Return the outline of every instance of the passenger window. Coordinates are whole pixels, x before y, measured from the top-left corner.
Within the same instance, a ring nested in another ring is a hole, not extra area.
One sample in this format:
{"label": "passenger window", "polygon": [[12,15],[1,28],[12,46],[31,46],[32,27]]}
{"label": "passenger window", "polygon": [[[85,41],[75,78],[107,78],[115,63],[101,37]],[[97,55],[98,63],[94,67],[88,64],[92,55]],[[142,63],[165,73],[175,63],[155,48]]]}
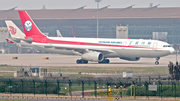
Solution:
{"label": "passenger window", "polygon": [[148,42],[148,45],[151,45],[151,42]]}
{"label": "passenger window", "polygon": [[146,43],[144,42],[140,43],[143,45]]}
{"label": "passenger window", "polygon": [[130,41],[129,45],[131,45],[133,41]]}

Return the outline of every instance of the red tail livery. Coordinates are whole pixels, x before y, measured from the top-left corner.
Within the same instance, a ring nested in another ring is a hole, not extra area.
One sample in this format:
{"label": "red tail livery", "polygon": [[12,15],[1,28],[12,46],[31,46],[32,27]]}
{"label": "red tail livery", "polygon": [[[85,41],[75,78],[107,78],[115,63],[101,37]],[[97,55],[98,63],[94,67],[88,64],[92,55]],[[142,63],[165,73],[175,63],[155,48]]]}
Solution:
{"label": "red tail livery", "polygon": [[22,23],[23,27],[26,37],[24,38],[28,39],[26,38],[30,38],[45,37],[47,37],[43,34],[42,33],[39,29],[38,29],[36,25],[27,13],[26,11],[19,11],[20,18]]}

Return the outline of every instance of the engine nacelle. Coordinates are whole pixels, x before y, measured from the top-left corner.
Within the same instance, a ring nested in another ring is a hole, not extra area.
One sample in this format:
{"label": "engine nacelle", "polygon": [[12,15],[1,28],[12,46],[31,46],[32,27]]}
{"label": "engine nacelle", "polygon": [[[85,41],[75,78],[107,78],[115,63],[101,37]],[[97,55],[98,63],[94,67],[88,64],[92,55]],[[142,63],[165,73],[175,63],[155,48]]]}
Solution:
{"label": "engine nacelle", "polygon": [[140,60],[140,57],[118,57],[121,59],[131,61],[136,61]]}
{"label": "engine nacelle", "polygon": [[104,55],[102,53],[98,52],[88,52],[90,53],[86,53],[81,56],[82,58],[82,59],[95,62],[99,62],[103,61],[104,57]]}

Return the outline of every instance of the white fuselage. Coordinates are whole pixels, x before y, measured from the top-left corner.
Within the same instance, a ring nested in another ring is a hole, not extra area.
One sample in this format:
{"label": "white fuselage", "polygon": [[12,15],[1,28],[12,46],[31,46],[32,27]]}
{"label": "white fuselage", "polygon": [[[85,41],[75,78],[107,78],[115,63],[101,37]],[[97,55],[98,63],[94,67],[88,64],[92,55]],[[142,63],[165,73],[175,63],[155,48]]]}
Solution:
{"label": "white fuselage", "polygon": [[[102,52],[106,58],[117,57],[140,57],[153,58],[165,56],[170,54],[175,51],[174,50],[168,43],[156,40],[152,40],[134,39],[110,39],[92,38],[70,38],[62,37],[64,38],[54,37],[47,37],[47,39],[42,41],[41,43],[37,42],[33,42],[32,45],[34,45],[38,48],[54,53],[62,54],[67,55],[83,55],[75,50],[78,48],[91,49],[108,50],[112,52],[105,53],[107,52]],[[72,47],[72,49],[63,49],[65,48],[59,49],[51,48],[47,48],[43,47],[46,45],[54,47],[58,46],[63,47]],[[47,40],[51,40],[50,42]],[[58,43],[55,42],[59,41],[58,42]],[[74,46],[74,51],[73,49]]]}

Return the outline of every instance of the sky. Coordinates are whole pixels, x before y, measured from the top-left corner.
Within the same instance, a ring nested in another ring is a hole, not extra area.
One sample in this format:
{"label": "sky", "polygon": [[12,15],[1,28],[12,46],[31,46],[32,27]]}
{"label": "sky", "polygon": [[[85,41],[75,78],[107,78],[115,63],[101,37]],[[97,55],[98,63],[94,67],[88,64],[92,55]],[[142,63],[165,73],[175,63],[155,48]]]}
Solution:
{"label": "sky", "polygon": [[[97,8],[97,2],[96,4],[95,0],[0,0],[0,10],[6,10],[17,6],[16,10],[23,10],[38,9],[42,9],[44,4],[46,9],[75,9],[86,5],[85,9],[96,8]],[[160,4],[159,8],[160,7],[180,7],[180,0],[102,0],[99,4],[99,8],[104,7],[108,5],[110,5],[109,9],[110,8],[124,8],[135,4],[136,5],[132,7],[134,8],[145,8],[149,7],[149,4],[152,3],[153,3],[153,6]]]}

